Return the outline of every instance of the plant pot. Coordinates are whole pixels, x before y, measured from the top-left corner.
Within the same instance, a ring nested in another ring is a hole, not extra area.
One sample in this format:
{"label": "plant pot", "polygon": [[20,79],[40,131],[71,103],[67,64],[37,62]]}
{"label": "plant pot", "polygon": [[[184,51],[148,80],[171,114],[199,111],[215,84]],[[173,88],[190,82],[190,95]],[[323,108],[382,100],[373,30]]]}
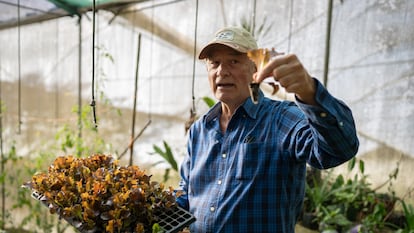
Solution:
{"label": "plant pot", "polygon": [[302,220],[301,225],[305,227],[306,228],[314,230],[318,230],[319,226],[318,221],[317,223],[317,218],[316,213],[312,212],[304,212],[302,216]]}

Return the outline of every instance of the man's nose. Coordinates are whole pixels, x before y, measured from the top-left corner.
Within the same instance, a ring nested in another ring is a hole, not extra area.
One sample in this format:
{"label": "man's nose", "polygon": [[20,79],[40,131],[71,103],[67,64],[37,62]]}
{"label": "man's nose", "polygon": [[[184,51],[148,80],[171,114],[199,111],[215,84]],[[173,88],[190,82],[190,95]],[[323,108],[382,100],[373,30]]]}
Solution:
{"label": "man's nose", "polygon": [[224,77],[229,75],[229,69],[228,65],[224,64],[226,63],[221,63],[223,64],[220,64],[217,70],[217,75],[220,76]]}

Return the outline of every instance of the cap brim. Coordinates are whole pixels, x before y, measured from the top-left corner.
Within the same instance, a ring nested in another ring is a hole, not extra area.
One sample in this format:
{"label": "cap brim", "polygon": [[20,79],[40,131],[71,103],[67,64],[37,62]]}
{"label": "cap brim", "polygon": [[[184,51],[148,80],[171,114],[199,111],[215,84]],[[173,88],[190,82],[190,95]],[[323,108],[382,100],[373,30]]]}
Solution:
{"label": "cap brim", "polygon": [[241,53],[247,53],[247,50],[241,47],[237,46],[237,48],[234,44],[222,42],[213,41],[215,42],[211,42],[204,47],[200,52],[198,57],[200,60],[203,59],[207,58],[209,56],[211,48],[212,48],[217,45],[224,45]]}

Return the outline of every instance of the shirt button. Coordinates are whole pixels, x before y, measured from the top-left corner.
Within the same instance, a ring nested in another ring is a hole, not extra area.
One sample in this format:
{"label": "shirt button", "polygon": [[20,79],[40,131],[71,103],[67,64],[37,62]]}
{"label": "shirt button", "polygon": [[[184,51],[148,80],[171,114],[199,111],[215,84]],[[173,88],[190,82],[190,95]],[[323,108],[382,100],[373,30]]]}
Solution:
{"label": "shirt button", "polygon": [[339,126],[342,127],[343,127],[344,123],[341,121],[340,123],[339,121]]}
{"label": "shirt button", "polygon": [[222,156],[224,158],[226,158],[227,154],[226,156],[226,153],[223,153]]}
{"label": "shirt button", "polygon": [[219,185],[223,184],[222,183],[222,180],[218,180],[217,183]]}
{"label": "shirt button", "polygon": [[213,212],[215,211],[215,208],[214,207],[210,207],[210,211]]}
{"label": "shirt button", "polygon": [[325,112],[321,112],[320,114],[321,115],[319,116],[323,118],[327,116],[327,113]]}

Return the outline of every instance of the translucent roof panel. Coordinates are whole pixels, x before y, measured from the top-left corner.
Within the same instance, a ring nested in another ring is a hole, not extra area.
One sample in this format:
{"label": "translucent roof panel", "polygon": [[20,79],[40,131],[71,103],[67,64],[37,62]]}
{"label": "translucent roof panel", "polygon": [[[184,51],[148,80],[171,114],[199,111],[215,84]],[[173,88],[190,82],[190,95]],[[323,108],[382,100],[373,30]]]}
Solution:
{"label": "translucent roof panel", "polygon": [[[92,0],[18,0],[0,0],[0,30],[2,29],[44,21],[65,16],[72,15],[81,14],[92,9],[94,1]],[[124,7],[126,7],[132,4],[149,1],[147,0],[95,0],[95,5],[96,9],[102,9],[112,11],[116,11]]]}
{"label": "translucent roof panel", "polygon": [[20,19],[20,24],[26,24],[32,22],[42,21],[48,19],[60,17],[68,15],[66,12],[60,9],[54,4],[46,0],[35,0],[37,1],[29,0],[0,0],[0,29],[10,27],[17,26]]}

